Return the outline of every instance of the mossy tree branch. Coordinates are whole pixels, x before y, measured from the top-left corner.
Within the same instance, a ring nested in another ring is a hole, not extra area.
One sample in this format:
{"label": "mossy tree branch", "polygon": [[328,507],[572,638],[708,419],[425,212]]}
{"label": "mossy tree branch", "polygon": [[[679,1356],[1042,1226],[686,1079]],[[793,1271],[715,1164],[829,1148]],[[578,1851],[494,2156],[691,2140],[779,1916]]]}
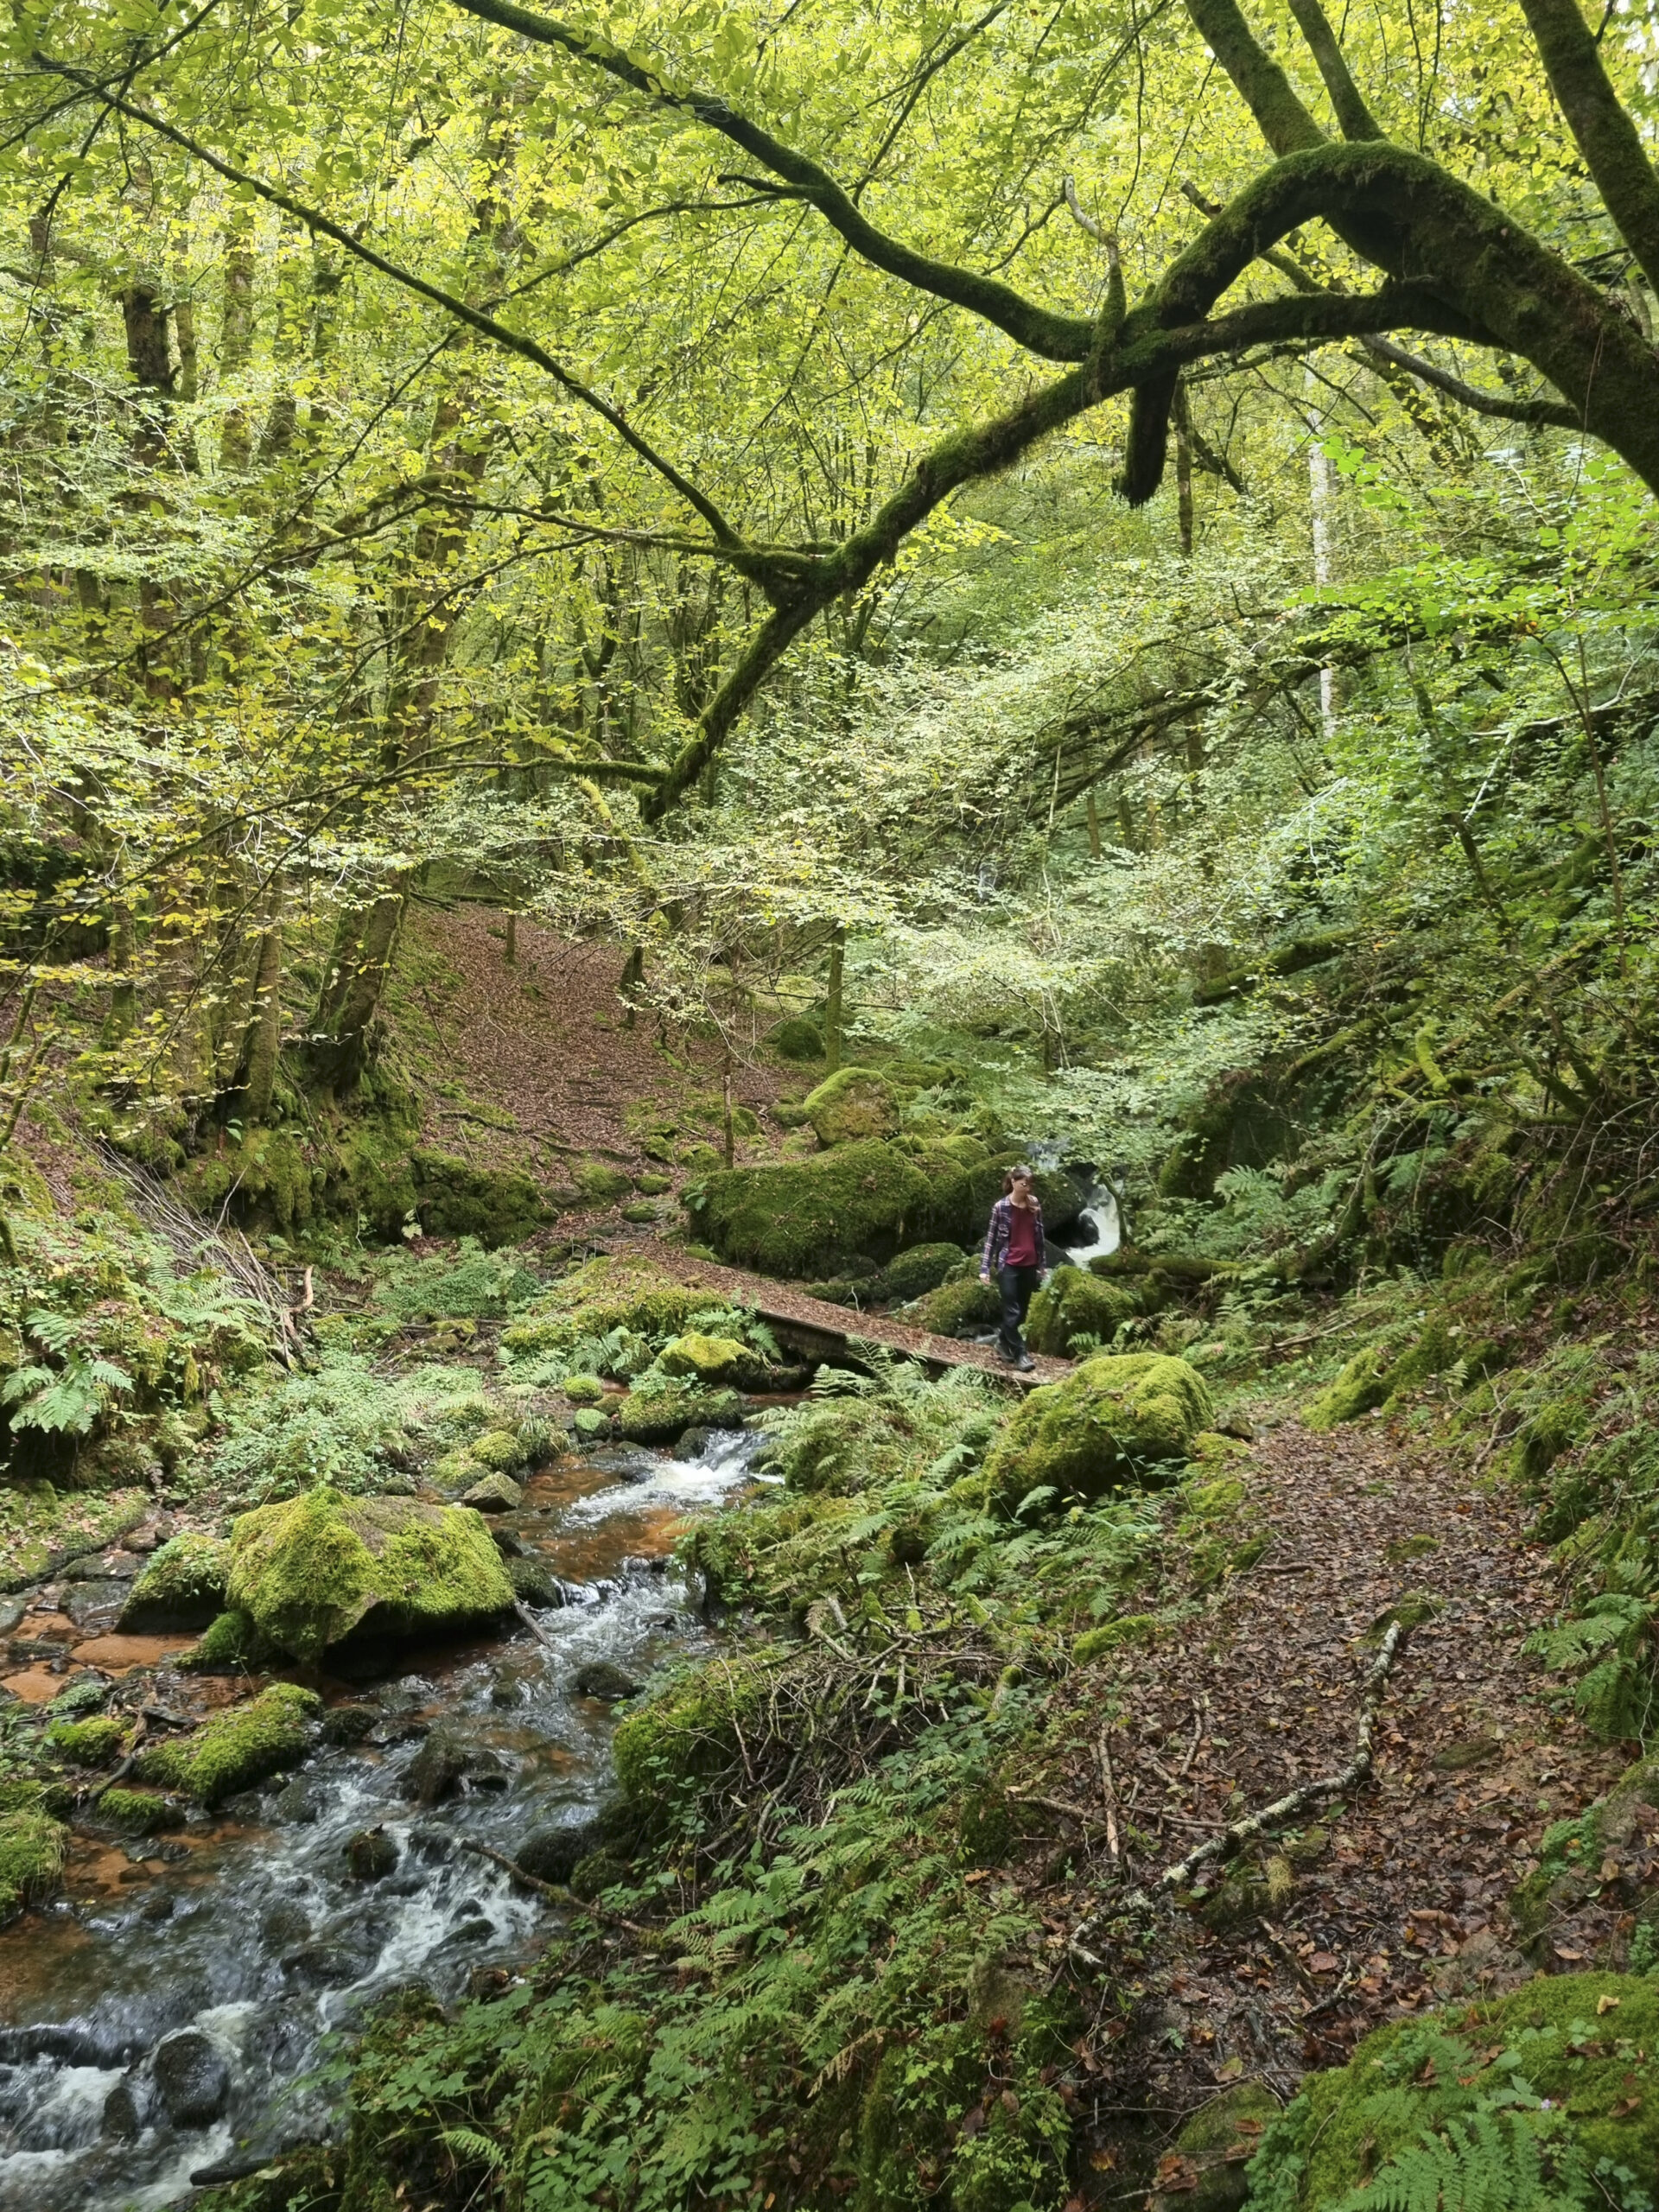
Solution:
{"label": "mossy tree branch", "polygon": [[1635,124],[1615,91],[1576,0],[1522,0],[1523,11],[1555,97],[1609,213],[1654,289],[1659,291],[1659,178],[1643,146]]}

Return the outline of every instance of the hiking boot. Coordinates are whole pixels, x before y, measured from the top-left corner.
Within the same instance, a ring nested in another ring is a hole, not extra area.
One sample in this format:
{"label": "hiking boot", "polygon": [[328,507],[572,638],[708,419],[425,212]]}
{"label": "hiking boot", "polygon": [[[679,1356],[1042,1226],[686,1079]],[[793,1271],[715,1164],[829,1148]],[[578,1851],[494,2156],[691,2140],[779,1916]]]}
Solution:
{"label": "hiking boot", "polygon": [[1016,1371],[1033,1371],[1035,1363],[1028,1352],[1022,1352],[1013,1363]]}

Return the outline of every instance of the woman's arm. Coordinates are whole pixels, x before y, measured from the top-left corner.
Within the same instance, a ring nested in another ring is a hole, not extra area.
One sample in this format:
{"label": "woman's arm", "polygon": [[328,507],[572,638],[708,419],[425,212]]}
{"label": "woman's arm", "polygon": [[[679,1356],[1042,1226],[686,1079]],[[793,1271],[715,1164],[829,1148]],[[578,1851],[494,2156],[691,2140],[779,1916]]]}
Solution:
{"label": "woman's arm", "polygon": [[994,1249],[998,1241],[998,1234],[1007,1201],[1000,1199],[993,1205],[986,1236],[982,1261],[981,1279],[988,1281],[995,1271]]}

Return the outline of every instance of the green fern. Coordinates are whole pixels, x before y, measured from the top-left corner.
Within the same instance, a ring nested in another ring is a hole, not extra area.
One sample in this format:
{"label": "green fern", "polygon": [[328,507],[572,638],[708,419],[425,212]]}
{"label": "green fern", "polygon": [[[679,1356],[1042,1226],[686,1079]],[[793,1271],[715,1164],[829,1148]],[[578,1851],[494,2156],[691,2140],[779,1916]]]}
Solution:
{"label": "green fern", "polygon": [[1465,2118],[1448,2120],[1439,2133],[1426,2129],[1418,2143],[1396,2155],[1366,2184],[1344,2195],[1328,2212],[1581,2212],[1586,2201],[1576,2189],[1566,2194],[1547,2179],[1543,2156],[1535,2136],[1515,2112],[1478,2108]]}

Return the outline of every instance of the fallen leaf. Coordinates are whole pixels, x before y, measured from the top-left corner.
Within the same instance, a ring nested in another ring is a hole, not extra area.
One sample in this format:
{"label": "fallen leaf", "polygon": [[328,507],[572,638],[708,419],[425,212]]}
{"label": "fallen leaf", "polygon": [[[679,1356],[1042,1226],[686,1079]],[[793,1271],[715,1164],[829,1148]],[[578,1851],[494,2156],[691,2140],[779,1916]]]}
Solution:
{"label": "fallen leaf", "polygon": [[1243,2071],[1243,2060],[1236,2055],[1217,2069],[1216,2077],[1218,2082],[1231,2082],[1240,2077]]}
{"label": "fallen leaf", "polygon": [[1617,2120],[1630,2116],[1640,2110],[1642,2101],[1638,2096],[1630,2096],[1609,2109],[1609,2118]]}
{"label": "fallen leaf", "polygon": [[1586,1955],[1582,1950],[1557,1944],[1554,1948],[1554,1954],[1562,1960],[1571,1962],[1581,1961]]}
{"label": "fallen leaf", "polygon": [[1155,2186],[1159,2191],[1167,2194],[1192,2191],[1198,2187],[1200,2177],[1197,2168],[1191,2160],[1179,2153],[1168,2153],[1160,2160],[1155,2177]]}
{"label": "fallen leaf", "polygon": [[1598,2016],[1601,2016],[1619,2006],[1621,2000],[1618,1997],[1605,1993],[1598,1999],[1597,2008]]}
{"label": "fallen leaf", "polygon": [[1310,1970],[1317,1974],[1327,1974],[1338,1969],[1341,1961],[1336,1955],[1325,1951],[1319,1951],[1314,1953],[1307,1962]]}

